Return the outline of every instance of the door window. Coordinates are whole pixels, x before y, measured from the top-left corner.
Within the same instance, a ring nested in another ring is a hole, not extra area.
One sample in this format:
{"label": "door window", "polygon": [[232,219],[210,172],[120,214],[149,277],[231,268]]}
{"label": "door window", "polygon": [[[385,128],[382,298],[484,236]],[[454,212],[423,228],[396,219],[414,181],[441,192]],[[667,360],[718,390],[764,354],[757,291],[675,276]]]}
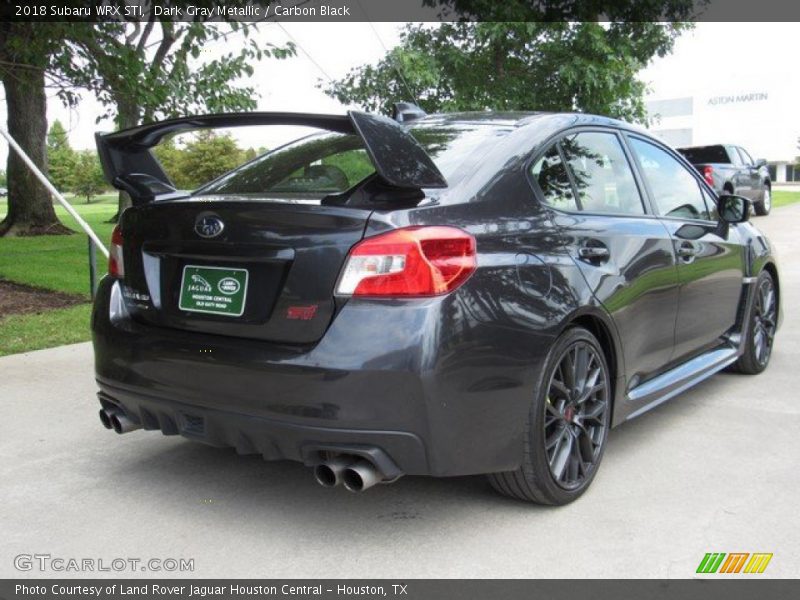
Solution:
{"label": "door window", "polygon": [[754,163],[751,157],[743,148],[739,147],[738,150],[741,156],[742,160],[744,164],[749,166],[753,166]]}
{"label": "door window", "polygon": [[732,146],[726,146],[727,151],[729,155],[731,163],[736,166],[742,166],[743,164],[741,157],[738,152],[736,147]]}
{"label": "door window", "polygon": [[716,221],[719,220],[719,216],[717,204],[717,198],[715,197],[704,188],[701,187],[702,193],[704,197],[710,220]]}
{"label": "door window", "polygon": [[577,210],[577,206],[566,169],[557,146],[554,144],[540,159],[535,162],[531,168],[531,174],[533,179],[537,184],[542,193],[544,202],[548,205],[561,210]]}
{"label": "door window", "polygon": [[680,163],[665,150],[651,143],[638,138],[631,137],[631,146],[641,166],[642,173],[650,188],[658,213],[663,216],[677,218],[710,220],[711,217],[704,201],[700,186],[695,177]]}
{"label": "door window", "polygon": [[642,200],[629,163],[617,135],[613,133],[601,132],[582,132],[565,137],[560,143],[579,196],[580,209],[587,212],[640,215],[645,213]]}

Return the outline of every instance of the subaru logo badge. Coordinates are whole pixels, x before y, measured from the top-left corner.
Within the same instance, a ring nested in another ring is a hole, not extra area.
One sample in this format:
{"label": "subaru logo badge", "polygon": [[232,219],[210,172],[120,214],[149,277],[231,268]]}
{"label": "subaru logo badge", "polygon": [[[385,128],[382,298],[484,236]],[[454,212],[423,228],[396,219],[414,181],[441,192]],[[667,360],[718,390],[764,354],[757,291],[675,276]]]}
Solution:
{"label": "subaru logo badge", "polygon": [[215,216],[209,215],[201,215],[196,219],[195,226],[195,232],[200,236],[204,238],[213,238],[218,236],[224,231],[224,224],[222,220]]}

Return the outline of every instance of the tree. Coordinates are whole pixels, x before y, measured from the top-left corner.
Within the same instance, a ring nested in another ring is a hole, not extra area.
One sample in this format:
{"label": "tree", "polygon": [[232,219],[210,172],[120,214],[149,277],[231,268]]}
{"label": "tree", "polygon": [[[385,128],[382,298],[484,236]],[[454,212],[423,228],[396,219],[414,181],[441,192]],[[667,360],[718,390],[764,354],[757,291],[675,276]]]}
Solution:
{"label": "tree", "polygon": [[[46,113],[46,84],[55,82],[59,87],[59,95],[67,102],[74,102],[74,97],[69,90],[58,82],[66,64],[70,63],[72,47],[70,41],[77,33],[66,23],[20,23],[0,23],[0,74],[4,87],[8,118],[8,131],[39,169],[47,174],[46,141],[47,128]],[[7,163],[8,211],[0,226],[0,235],[72,234],[57,218],[49,194],[15,151],[10,151]]]}
{"label": "tree", "polygon": [[427,111],[502,110],[585,111],[641,122],[647,119],[643,98],[646,87],[636,76],[655,55],[662,56],[671,51],[675,38],[690,25],[685,23],[655,22],[453,22],[434,27],[423,25],[408,26],[401,36],[401,43],[376,65],[367,65],[352,70],[345,77],[326,86],[325,93],[345,103],[356,103],[368,109],[389,112],[394,102],[412,97]]}
{"label": "tree", "polygon": [[106,190],[108,186],[98,157],[96,151],[90,150],[83,150],[75,153],[75,164],[76,168],[70,189],[74,192],[76,196],[82,196],[86,198],[86,204],[90,203],[92,197],[102,193]]}
{"label": "tree", "polygon": [[49,177],[54,186],[60,191],[72,190],[78,168],[78,156],[69,143],[66,131],[60,121],[56,120],[51,126],[47,138],[47,155],[49,171]]}
{"label": "tree", "polygon": [[[240,78],[253,76],[253,63],[266,57],[285,58],[294,54],[294,46],[290,43],[284,46],[258,42],[249,36],[255,25],[234,22],[224,25],[206,23],[199,15],[194,21],[186,22],[163,20],[157,23],[152,19],[144,23],[101,23],[93,27],[93,35],[85,37],[79,45],[83,61],[69,75],[71,79],[94,92],[101,104],[108,108],[106,116],[115,118],[116,125],[122,129],[159,119],[201,112],[218,112],[253,109],[256,105],[254,87],[236,83]],[[237,51],[225,53],[214,59],[205,59],[203,53],[211,42],[224,40],[236,33],[245,37],[245,43],[237,45]],[[186,2],[166,0],[159,3],[161,7],[184,6]],[[120,194],[120,209],[124,208],[127,199]],[[214,3],[194,1],[196,6]]]}
{"label": "tree", "polygon": [[192,135],[190,140],[185,143],[183,147],[178,147],[173,138],[155,149],[156,155],[175,185],[180,189],[194,189],[243,163],[246,159],[246,153],[239,148],[235,140],[228,134],[221,135],[211,130],[202,130]]}

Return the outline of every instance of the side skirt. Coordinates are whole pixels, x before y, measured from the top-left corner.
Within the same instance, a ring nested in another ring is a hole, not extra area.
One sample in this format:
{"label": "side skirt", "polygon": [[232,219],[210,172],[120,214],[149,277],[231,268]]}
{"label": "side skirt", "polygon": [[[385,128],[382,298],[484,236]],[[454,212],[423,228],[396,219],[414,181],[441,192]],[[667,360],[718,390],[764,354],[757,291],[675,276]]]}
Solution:
{"label": "side skirt", "polygon": [[628,392],[625,403],[630,411],[623,419],[628,420],[636,417],[670,399],[680,393],[708,378],[736,361],[739,355],[738,348],[728,346],[709,351],[686,362],[665,373],[634,388]]}
{"label": "side skirt", "polygon": [[687,361],[662,374],[631,389],[624,395],[615,412],[612,426],[616,426],[628,420],[635,418],[701,382],[735,362],[742,353],[748,336],[749,320],[747,319],[755,296],[757,277],[745,277],[743,283],[741,310],[737,318],[737,323],[721,342],[719,346]]}

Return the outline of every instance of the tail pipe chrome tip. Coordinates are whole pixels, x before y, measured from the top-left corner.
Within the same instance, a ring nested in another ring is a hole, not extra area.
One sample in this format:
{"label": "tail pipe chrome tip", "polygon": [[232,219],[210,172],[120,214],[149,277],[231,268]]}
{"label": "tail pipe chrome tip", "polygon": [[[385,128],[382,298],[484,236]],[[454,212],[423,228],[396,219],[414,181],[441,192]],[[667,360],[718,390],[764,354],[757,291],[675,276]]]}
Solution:
{"label": "tail pipe chrome tip", "polygon": [[112,429],[118,434],[122,434],[136,430],[141,428],[141,425],[130,419],[119,410],[107,409],[100,409],[99,414],[101,422],[106,429]]}
{"label": "tail pipe chrome tip", "polygon": [[111,416],[112,413],[106,409],[99,409],[99,417],[103,426],[107,429],[112,429]]}
{"label": "tail pipe chrome tip", "polygon": [[365,460],[361,459],[354,462],[347,466],[342,476],[342,482],[345,488],[351,492],[361,492],[384,480],[383,476],[376,468],[373,464]]}
{"label": "tail pipe chrome tip", "polygon": [[342,481],[343,474],[346,468],[352,463],[352,459],[348,459],[343,457],[339,457],[319,464],[314,469],[314,475],[317,482],[324,487],[332,488],[338,486]]}

